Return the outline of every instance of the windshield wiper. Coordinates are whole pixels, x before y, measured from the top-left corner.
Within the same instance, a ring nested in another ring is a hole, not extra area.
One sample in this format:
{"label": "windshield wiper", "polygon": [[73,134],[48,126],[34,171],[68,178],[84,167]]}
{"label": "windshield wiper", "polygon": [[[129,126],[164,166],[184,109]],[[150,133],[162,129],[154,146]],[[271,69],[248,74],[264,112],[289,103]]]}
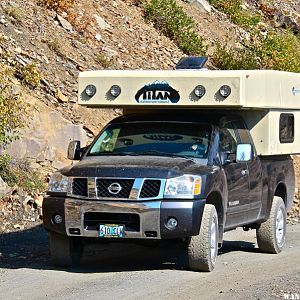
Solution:
{"label": "windshield wiper", "polygon": [[182,158],[186,159],[193,160],[193,157],[191,157],[183,155],[176,154],[172,153],[168,153],[155,150],[148,150],[150,151],[138,152],[137,155],[154,155],[168,157],[175,157]]}
{"label": "windshield wiper", "polygon": [[133,152],[99,152],[97,153],[90,154],[88,155],[97,156],[107,156],[105,155],[110,156],[136,156],[140,154]]}

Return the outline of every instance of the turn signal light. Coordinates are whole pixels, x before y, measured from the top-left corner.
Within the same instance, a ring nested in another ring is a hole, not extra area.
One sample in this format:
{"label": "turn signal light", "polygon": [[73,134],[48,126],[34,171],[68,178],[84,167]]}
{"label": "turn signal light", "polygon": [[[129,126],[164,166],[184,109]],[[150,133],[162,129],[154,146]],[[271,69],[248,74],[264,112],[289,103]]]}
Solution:
{"label": "turn signal light", "polygon": [[199,195],[201,192],[201,178],[197,178],[194,183],[194,195]]}

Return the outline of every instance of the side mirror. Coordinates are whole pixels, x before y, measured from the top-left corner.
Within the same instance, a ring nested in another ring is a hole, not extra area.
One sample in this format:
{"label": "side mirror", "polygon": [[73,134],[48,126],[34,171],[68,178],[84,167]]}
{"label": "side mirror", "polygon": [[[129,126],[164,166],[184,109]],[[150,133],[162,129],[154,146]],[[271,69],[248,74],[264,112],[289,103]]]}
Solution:
{"label": "side mirror", "polygon": [[68,147],[67,158],[71,160],[80,160],[81,154],[80,141],[75,140],[70,142]]}
{"label": "side mirror", "polygon": [[251,144],[238,144],[237,147],[236,161],[239,162],[247,162],[252,160],[253,158],[253,148]]}

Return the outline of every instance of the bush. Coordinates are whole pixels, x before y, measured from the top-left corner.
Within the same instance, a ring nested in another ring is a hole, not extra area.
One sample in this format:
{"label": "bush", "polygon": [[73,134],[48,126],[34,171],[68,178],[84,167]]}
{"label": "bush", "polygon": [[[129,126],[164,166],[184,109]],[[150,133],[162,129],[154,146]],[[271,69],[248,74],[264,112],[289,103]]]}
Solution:
{"label": "bush", "polygon": [[36,68],[35,64],[28,64],[24,66],[19,67],[17,71],[17,76],[21,78],[22,83],[31,87],[34,88],[38,87],[40,84],[41,76],[39,72]]}
{"label": "bush", "polygon": [[227,48],[224,46],[217,45],[216,50],[214,53],[212,60],[216,67],[223,69],[269,69],[293,72],[300,72],[300,39],[291,32],[286,30],[282,32],[275,32],[275,31],[268,33],[265,38],[258,34],[254,37],[255,42],[253,42],[246,48],[239,49],[231,47],[232,48]]}
{"label": "bush", "polygon": [[21,23],[23,16],[23,12],[20,8],[10,5],[9,5],[5,7],[4,10],[6,14],[13,18],[16,23]]}
{"label": "bush", "polygon": [[35,171],[30,168],[30,163],[26,160],[17,160],[13,159],[8,155],[0,155],[0,177],[11,187],[18,187],[22,189],[27,192],[40,192],[45,190],[45,184],[39,173]]}
{"label": "bush", "polygon": [[8,143],[15,139],[20,129],[24,128],[26,120],[28,116],[28,109],[26,105],[22,100],[21,96],[18,91],[13,81],[13,71],[5,68],[0,64],[0,149]]}
{"label": "bush", "polygon": [[218,44],[215,51],[212,59],[213,63],[217,68],[227,70],[247,70],[260,68],[256,56],[251,49],[245,48],[227,48],[219,44]]}
{"label": "bush", "polygon": [[245,27],[249,27],[257,25],[260,21],[261,20],[261,16],[257,14],[252,14],[248,11],[242,9],[242,0],[230,0],[232,1],[224,0],[210,0],[210,3],[217,9],[227,14],[232,21],[233,22],[238,25],[244,26]]}
{"label": "bush", "polygon": [[177,5],[175,0],[152,0],[149,2],[145,2],[142,4],[144,8],[145,12],[147,18],[153,22],[156,28],[175,42],[181,50],[187,54],[192,55],[203,55],[206,50],[203,45],[202,40],[196,32],[196,24],[192,18],[185,13],[181,7]]}
{"label": "bush", "polygon": [[286,30],[281,33],[272,32],[267,35],[266,38],[262,39],[258,46],[254,50],[261,61],[261,67],[265,69],[271,69],[288,71],[293,72],[300,72],[300,43],[299,38],[290,31]]}
{"label": "bush", "polygon": [[103,68],[107,68],[111,67],[112,63],[105,55],[101,53],[97,53],[96,55],[95,53],[95,58],[94,58],[96,62],[100,64]]}
{"label": "bush", "polygon": [[66,11],[70,9],[75,4],[75,0],[39,0],[38,3],[38,4],[54,10],[58,12]]}

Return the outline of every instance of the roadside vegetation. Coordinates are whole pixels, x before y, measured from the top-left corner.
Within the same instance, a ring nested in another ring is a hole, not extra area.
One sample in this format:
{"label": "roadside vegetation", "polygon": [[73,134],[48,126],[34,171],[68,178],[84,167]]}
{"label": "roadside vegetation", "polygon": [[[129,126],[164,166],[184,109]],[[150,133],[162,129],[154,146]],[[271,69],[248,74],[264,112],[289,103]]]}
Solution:
{"label": "roadside vegetation", "polygon": [[8,155],[3,153],[8,144],[17,139],[18,139],[20,130],[25,128],[28,118],[30,117],[29,108],[23,100],[15,79],[14,76],[14,70],[7,68],[0,64],[0,176],[10,187],[18,187],[27,192],[41,191],[44,190],[43,181],[38,173],[38,172],[32,170],[28,161],[24,160],[14,160]]}
{"label": "roadside vegetation", "polygon": [[256,26],[261,20],[261,16],[258,14],[252,13],[248,10],[242,6],[243,4],[242,0],[230,0],[232,1],[224,0],[209,0],[210,4],[220,11],[223,12],[228,15],[228,16],[232,22],[243,27],[248,28],[254,26]]}
{"label": "roadside vegetation", "polygon": [[213,63],[217,68],[227,70],[250,69],[255,69],[259,68],[259,64],[257,59],[250,48],[227,48],[225,45],[217,44],[212,60]]}
{"label": "roadside vegetation", "polygon": [[108,68],[112,66],[112,62],[102,53],[97,53],[94,58],[94,60],[104,68]]}
{"label": "roadside vegetation", "polygon": [[[210,4],[227,15],[233,23],[243,27],[249,34],[251,39],[238,47],[228,47],[217,42],[215,45],[210,45],[215,49],[209,58],[217,68],[233,70],[236,69],[268,69],[281,70],[293,72],[300,72],[300,39],[290,29],[265,31],[265,34],[260,33],[262,29],[259,23],[263,18],[263,14],[259,14],[248,10],[243,0],[235,0],[231,1],[221,0],[209,0]],[[136,4],[140,6],[144,9],[146,19],[152,22],[157,29],[165,35],[174,41],[183,52],[188,55],[206,55],[207,48],[203,43],[203,38],[197,32],[197,24],[184,10],[175,0],[136,0]]]}
{"label": "roadside vegetation", "polygon": [[23,11],[19,8],[12,5],[8,5],[4,8],[4,12],[9,16],[12,18],[14,23],[21,23],[24,16],[24,15]]}
{"label": "roadside vegetation", "polygon": [[254,42],[242,48],[236,48],[217,45],[212,60],[216,67],[222,69],[267,69],[280,70],[294,72],[300,72],[300,39],[287,29],[282,32],[278,32],[274,31],[270,32],[265,36],[261,36],[258,34],[254,35],[255,43]]}
{"label": "roadside vegetation", "polygon": [[18,137],[19,131],[25,127],[26,118],[28,115],[28,110],[26,106],[23,101],[18,89],[14,83],[14,75],[13,71],[7,68],[0,64],[0,149]]}
{"label": "roadside vegetation", "polygon": [[0,156],[0,176],[10,187],[15,188],[21,189],[27,193],[40,192],[45,190],[45,185],[44,181],[39,173],[31,168],[29,160],[23,159],[14,159],[9,155],[5,154]]}
{"label": "roadside vegetation", "polygon": [[27,64],[27,65],[17,68],[16,74],[21,80],[23,84],[27,86],[32,88],[36,88],[40,85],[41,75],[39,71],[37,69],[35,65],[36,64]]}
{"label": "roadside vegetation", "polygon": [[149,21],[153,22],[154,26],[165,35],[174,41],[183,52],[189,55],[202,55],[206,53],[206,48],[203,44],[202,38],[196,32],[197,28],[196,24],[192,17],[188,16],[180,6],[178,6],[175,0],[152,0],[150,1],[141,1],[141,4],[144,9],[146,17]]}

